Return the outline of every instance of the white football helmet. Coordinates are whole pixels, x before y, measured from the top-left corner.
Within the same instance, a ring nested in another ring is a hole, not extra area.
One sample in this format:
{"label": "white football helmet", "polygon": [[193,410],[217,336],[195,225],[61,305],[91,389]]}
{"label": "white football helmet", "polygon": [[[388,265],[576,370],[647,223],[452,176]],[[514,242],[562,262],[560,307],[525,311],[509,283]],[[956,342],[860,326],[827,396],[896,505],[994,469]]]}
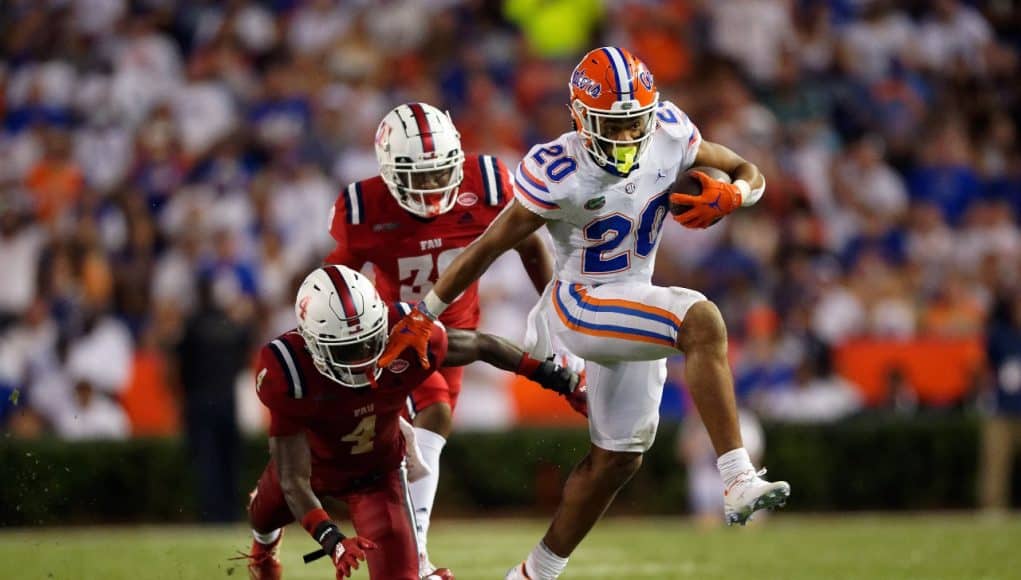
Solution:
{"label": "white football helmet", "polygon": [[458,188],[463,178],[464,153],[461,147],[460,136],[449,115],[430,105],[423,103],[407,103],[399,106],[389,112],[380,123],[375,136],[375,149],[381,177],[400,206],[413,214],[428,218],[450,211],[455,203]]}
{"label": "white football helmet", "polygon": [[315,366],[321,374],[342,385],[355,388],[370,385],[382,371],[376,364],[384,349],[387,339],[388,310],[374,286],[365,276],[347,267],[331,265],[316,269],[305,278],[298,291],[295,304],[295,312],[298,322],[298,330],[312,356]]}

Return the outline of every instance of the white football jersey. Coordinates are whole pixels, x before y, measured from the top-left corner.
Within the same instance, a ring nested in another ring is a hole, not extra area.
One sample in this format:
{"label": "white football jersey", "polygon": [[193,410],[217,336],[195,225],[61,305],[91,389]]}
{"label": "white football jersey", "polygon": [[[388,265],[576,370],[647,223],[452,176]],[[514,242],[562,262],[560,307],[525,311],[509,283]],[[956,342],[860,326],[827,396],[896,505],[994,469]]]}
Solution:
{"label": "white football jersey", "polygon": [[554,241],[556,260],[556,277],[563,282],[596,285],[610,282],[631,281],[651,282],[663,222],[668,215],[668,201],[671,187],[679,173],[693,164],[702,140],[699,131],[684,112],[670,102],[661,101],[657,113],[658,125],[650,144],[636,168],[625,178],[613,175],[596,164],[585,150],[577,132],[565,133],[554,141],[534,146],[519,164],[515,176],[517,201],[527,208],[548,220],[547,227]]}

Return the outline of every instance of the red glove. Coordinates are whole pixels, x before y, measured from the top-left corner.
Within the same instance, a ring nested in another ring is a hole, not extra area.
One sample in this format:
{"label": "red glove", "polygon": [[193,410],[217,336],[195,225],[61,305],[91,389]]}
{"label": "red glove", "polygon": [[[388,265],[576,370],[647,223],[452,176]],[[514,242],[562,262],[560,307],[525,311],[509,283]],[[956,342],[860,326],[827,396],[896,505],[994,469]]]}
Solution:
{"label": "red glove", "polygon": [[358,569],[360,560],[364,561],[366,557],[365,550],[370,550],[378,547],[374,542],[358,536],[346,537],[342,534],[336,524],[329,520],[329,514],[321,508],[317,508],[308,512],[302,519],[301,524],[322,547],[322,552],[315,552],[305,556],[306,563],[318,558],[324,553],[330,557],[335,566],[337,580],[349,577],[353,569]]}
{"label": "red glove", "polygon": [[672,204],[689,205],[693,207],[680,215],[674,216],[674,220],[686,227],[696,229],[706,228],[741,206],[742,198],[741,191],[735,185],[715,180],[700,171],[693,171],[689,173],[698,179],[702,186],[701,196],[696,196],[680,193],[671,193],[669,199]]}
{"label": "red glove", "polygon": [[346,537],[337,543],[333,551],[330,555],[335,567],[337,580],[341,580],[350,576],[354,570],[359,568],[359,561],[364,561],[366,557],[365,551],[378,548],[378,545],[367,539],[357,536],[352,537]]}
{"label": "red glove", "polygon": [[587,380],[585,370],[579,373],[580,381],[571,393],[564,396],[572,409],[588,418],[587,388]]}
{"label": "red glove", "polygon": [[429,338],[432,331],[433,321],[417,307],[412,312],[400,320],[394,327],[390,333],[387,345],[378,361],[380,367],[385,368],[399,355],[406,349],[412,347],[417,353],[424,369],[431,367],[427,355]]}

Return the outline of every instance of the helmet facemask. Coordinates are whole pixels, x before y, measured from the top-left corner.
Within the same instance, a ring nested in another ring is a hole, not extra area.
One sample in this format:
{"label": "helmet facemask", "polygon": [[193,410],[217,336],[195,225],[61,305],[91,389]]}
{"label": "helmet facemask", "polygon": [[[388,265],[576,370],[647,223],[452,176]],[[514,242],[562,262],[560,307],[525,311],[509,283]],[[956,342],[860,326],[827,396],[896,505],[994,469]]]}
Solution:
{"label": "helmet facemask", "polygon": [[400,206],[411,213],[426,218],[435,217],[451,210],[454,206],[458,190],[463,178],[464,152],[459,149],[450,152],[446,158],[415,162],[406,157],[399,157],[394,162],[381,164],[381,176]]}
{"label": "helmet facemask", "polygon": [[318,335],[300,324],[298,328],[312,357],[317,370],[326,377],[346,387],[359,388],[372,385],[383,371],[376,364],[384,349],[387,341],[386,321],[383,317],[374,328],[356,337],[339,338],[328,335]]}
{"label": "helmet facemask", "polygon": [[[656,128],[656,121],[655,111],[658,104],[658,92],[654,101],[645,107],[629,108],[635,101],[614,102],[613,110],[593,109],[577,98],[573,103],[572,112],[578,131],[582,135],[585,148],[601,166],[613,169],[618,175],[626,177],[638,164],[647,149]],[[627,129],[636,129],[641,131],[640,136],[634,139],[620,140],[609,137]]]}

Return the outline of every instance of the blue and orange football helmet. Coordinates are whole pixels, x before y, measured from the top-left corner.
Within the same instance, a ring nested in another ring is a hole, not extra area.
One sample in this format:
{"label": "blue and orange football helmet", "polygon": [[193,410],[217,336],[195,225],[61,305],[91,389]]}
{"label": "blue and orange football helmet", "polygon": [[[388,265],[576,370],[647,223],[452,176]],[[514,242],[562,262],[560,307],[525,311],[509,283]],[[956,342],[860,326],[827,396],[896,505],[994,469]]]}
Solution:
{"label": "blue and orange football helmet", "polygon": [[[588,52],[575,68],[570,79],[571,102],[570,107],[575,126],[582,138],[586,149],[601,166],[621,176],[626,176],[636,167],[647,148],[656,127],[656,110],[659,100],[653,76],[644,63],[624,48],[603,47]],[[640,130],[639,137],[623,140],[611,138],[623,126],[630,127],[632,134]]]}

